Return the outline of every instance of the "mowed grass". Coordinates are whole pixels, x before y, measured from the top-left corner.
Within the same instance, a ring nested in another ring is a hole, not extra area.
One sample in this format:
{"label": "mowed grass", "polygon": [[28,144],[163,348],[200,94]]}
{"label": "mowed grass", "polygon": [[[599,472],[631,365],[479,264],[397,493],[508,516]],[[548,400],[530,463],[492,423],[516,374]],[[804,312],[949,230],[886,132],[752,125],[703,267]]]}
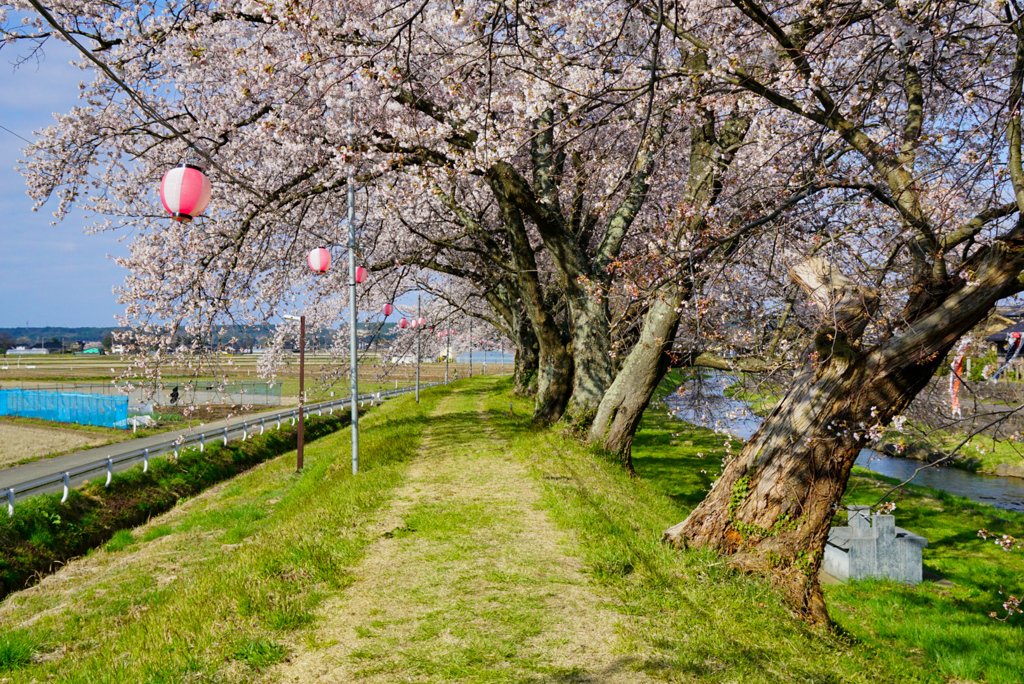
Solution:
{"label": "mowed grass", "polygon": [[419,406],[408,396],[388,402],[361,420],[361,473],[351,477],[349,429],[306,445],[305,471],[294,475],[294,452],[267,463],[174,509],[150,526],[117,534],[102,550],[0,603],[0,679],[12,682],[52,681],[94,683],[133,682],[252,681],[262,670],[288,657],[290,639],[313,620],[319,604],[351,583],[350,569],[359,561],[371,539],[366,526],[400,481],[408,460],[415,454],[432,407],[448,392],[447,387],[424,391]]}
{"label": "mowed grass", "polygon": [[[615,597],[610,606],[622,614],[620,629],[625,655],[639,672],[674,682],[917,682],[944,681],[922,656],[896,652],[837,633],[810,628],[788,612],[776,591],[760,579],[735,573],[717,555],[703,551],[675,551],[660,542],[662,531],[684,518],[691,502],[703,496],[688,490],[703,489],[709,456],[696,456],[699,451],[721,445],[720,439],[703,433],[707,441],[692,438],[693,462],[679,474],[686,479],[681,483],[655,482],[629,477],[617,462],[552,430],[538,430],[529,425],[530,404],[519,399],[496,394],[487,402],[494,422],[511,438],[513,452],[530,465],[532,475],[543,490],[543,506],[553,520],[569,534],[568,554],[578,556],[597,587]],[[634,443],[634,457],[642,474],[650,462],[651,445]],[[665,445],[684,438],[677,420],[661,436]],[[513,418],[509,416],[509,400],[515,407]],[[660,407],[651,413],[666,415]]]}
{"label": "mowed grass", "polygon": [[[923,551],[924,569],[949,582],[928,581],[916,586],[874,579],[824,587],[832,618],[851,643],[876,653],[893,668],[887,676],[899,679],[898,675],[930,681],[978,681],[1014,683],[1024,681],[1024,615],[1014,615],[1004,622],[989,616],[1006,617],[1002,604],[1010,596],[1024,595],[1024,548],[1009,552],[978,536],[978,530],[1024,538],[1024,515],[977,503],[944,492],[911,486],[895,497],[897,525],[927,537],[930,545]],[[647,413],[633,448],[634,463],[640,479],[668,495],[680,507],[674,523],[680,521],[701,501],[720,469],[721,460],[727,451],[724,437],[668,416],[665,407],[653,406]],[[895,481],[857,467],[841,504],[876,504]],[[839,514],[835,524],[845,524],[845,514]],[[674,376],[662,390],[681,380]]]}
{"label": "mowed grass", "polygon": [[[712,552],[671,550],[659,541],[663,529],[680,521],[705,495],[733,442],[670,418],[664,407],[653,405],[633,446],[638,478],[630,478],[615,460],[578,443],[558,429],[538,429],[531,424],[532,402],[509,394],[510,381],[489,379],[458,385],[443,421],[431,420],[432,429],[449,449],[454,468],[432,470],[416,487],[457,487],[474,473],[474,461],[495,448],[526,468],[539,510],[563,532],[563,553],[576,561],[602,602],[618,616],[619,667],[645,677],[672,682],[1021,682],[1021,615],[1000,623],[987,613],[1001,610],[1000,590],[1020,596],[1021,551],[1007,553],[976,535],[977,529],[1014,534],[1024,518],[943,495],[915,491],[897,500],[897,524],[928,536],[925,567],[953,581],[952,586],[927,582],[915,588],[877,580],[825,588],[838,630],[812,629],[791,615],[776,592],[762,579],[735,573]],[[111,538],[108,548],[0,604],[0,680],[82,682],[271,681],[298,653],[336,647],[318,632],[324,601],[346,591],[371,539],[370,520],[378,520],[405,476],[406,463],[419,447],[430,411],[449,389],[425,391],[419,408],[407,396],[370,413],[362,423],[363,473],[355,479],[349,473],[347,430],[307,446],[307,471],[292,476],[294,453],[259,467],[138,530]],[[422,563],[448,582],[394,589],[394,600],[417,609],[417,615],[372,614],[357,629],[362,644],[344,657],[359,676],[379,681],[448,682],[582,682],[583,671],[551,668],[542,654],[526,650],[550,624],[543,591],[525,571],[469,569],[467,559],[503,552],[522,526],[507,507],[484,506],[470,498],[420,496],[385,536],[397,546],[396,565],[419,538]],[[878,496],[877,479],[858,470],[848,495],[849,503],[872,503]],[[480,402],[490,418],[482,424],[475,417]]]}

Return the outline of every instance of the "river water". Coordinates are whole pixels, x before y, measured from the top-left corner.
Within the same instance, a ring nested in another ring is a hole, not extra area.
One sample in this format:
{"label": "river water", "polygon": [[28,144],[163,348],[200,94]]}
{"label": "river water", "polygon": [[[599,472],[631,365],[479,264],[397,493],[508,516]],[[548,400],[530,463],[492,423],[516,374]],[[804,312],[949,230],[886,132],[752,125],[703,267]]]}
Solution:
{"label": "river water", "polygon": [[[679,419],[730,434],[744,440],[749,439],[763,420],[752,412],[746,403],[732,399],[724,395],[725,388],[737,381],[733,376],[718,374],[696,381],[687,382],[665,401]],[[920,472],[914,477],[913,484],[939,489],[1002,509],[1024,512],[1024,479],[975,474],[952,467],[931,467]],[[915,460],[883,455],[871,450],[863,449],[855,464],[885,476],[906,480],[925,463]]]}

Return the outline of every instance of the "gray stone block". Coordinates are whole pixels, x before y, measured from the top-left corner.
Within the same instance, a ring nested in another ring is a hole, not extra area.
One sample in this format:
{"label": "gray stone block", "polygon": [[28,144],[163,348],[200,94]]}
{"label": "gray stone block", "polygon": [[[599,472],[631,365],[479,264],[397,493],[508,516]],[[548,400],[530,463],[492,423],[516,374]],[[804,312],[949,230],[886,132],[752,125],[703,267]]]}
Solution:
{"label": "gray stone block", "polygon": [[895,518],[891,515],[871,515],[868,506],[849,506],[848,511],[848,526],[831,528],[827,542],[821,570],[841,580],[871,577],[886,578],[916,584],[922,580],[922,558],[921,551],[927,544],[926,538],[895,526]]}

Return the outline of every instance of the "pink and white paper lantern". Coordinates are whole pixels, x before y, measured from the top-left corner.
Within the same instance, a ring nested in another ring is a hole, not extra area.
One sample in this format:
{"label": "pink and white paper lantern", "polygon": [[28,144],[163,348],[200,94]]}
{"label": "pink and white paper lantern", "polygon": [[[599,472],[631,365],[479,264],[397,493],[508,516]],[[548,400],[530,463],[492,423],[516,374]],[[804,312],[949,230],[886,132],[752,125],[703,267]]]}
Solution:
{"label": "pink and white paper lantern", "polygon": [[405,318],[401,318],[399,322],[399,327],[403,329],[407,327],[408,323],[407,319]]}
{"label": "pink and white paper lantern", "polygon": [[167,171],[161,181],[160,193],[161,201],[164,207],[171,215],[174,220],[188,222],[203,212],[209,203],[211,196],[211,183],[198,167],[187,165],[183,165]]}
{"label": "pink and white paper lantern", "polygon": [[355,283],[361,283],[365,281],[366,275],[366,269],[363,267],[357,267],[355,274]]}
{"label": "pink and white paper lantern", "polygon": [[331,256],[329,251],[324,248],[317,248],[310,251],[307,257],[307,261],[309,268],[316,272],[321,274],[327,272],[331,265]]}
{"label": "pink and white paper lantern", "polygon": [[383,306],[382,311],[385,316],[389,316],[394,310],[393,305],[389,303],[387,303]]}

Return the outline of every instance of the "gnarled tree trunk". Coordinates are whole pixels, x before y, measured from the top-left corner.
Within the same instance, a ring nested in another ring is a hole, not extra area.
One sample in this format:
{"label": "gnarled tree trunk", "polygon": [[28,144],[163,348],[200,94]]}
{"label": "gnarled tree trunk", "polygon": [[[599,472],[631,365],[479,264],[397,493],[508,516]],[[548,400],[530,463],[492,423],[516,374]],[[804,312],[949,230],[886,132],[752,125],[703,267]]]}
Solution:
{"label": "gnarled tree trunk", "polygon": [[831,520],[859,451],[867,442],[870,427],[883,427],[902,412],[924,386],[958,338],[983,319],[998,299],[1018,290],[1017,278],[1024,264],[1024,231],[1020,222],[1010,235],[978,253],[977,281],[969,284],[953,276],[932,288],[933,304],[904,332],[867,351],[857,346],[878,296],[873,290],[856,286],[820,259],[812,259],[792,269],[793,277],[827,315],[809,350],[806,364],[783,399],[733,461],[729,462],[705,500],[682,522],[666,531],[663,539],[674,545],[710,546],[729,556],[736,566],[770,574],[793,607],[814,621],[826,621],[828,616],[817,577]]}

